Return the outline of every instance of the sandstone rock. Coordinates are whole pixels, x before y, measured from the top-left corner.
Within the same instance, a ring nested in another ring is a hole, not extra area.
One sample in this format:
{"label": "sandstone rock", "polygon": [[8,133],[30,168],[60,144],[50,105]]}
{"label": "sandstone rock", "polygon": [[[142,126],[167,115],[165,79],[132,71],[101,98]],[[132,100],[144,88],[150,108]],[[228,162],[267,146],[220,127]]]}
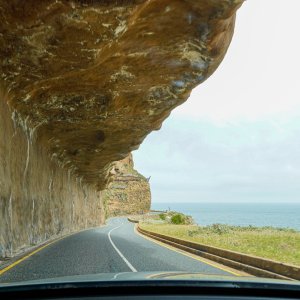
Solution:
{"label": "sandstone rock", "polygon": [[22,125],[13,122],[5,101],[5,95],[0,94],[0,168],[0,257],[11,257],[30,246],[38,244],[46,240],[85,228],[91,227],[103,224],[105,220],[103,202],[100,197],[100,193],[93,187],[83,184],[80,178],[72,178],[71,173],[57,166],[55,159],[51,159],[48,154],[32,131],[25,132]]}
{"label": "sandstone rock", "polygon": [[111,216],[135,214],[142,214],[149,211],[151,204],[151,195],[150,191],[149,180],[137,172],[134,168],[132,157],[130,154],[128,157],[118,162],[114,163],[111,173],[113,173],[113,180],[104,191],[100,192],[104,202],[104,206],[106,210],[106,216]]}
{"label": "sandstone rock", "polygon": [[232,37],[236,11],[243,0],[93,0],[52,0],[38,1],[0,0],[0,56],[1,124],[0,209],[0,248],[12,251],[24,245],[41,241],[60,232],[66,232],[101,224],[104,218],[104,210],[99,191],[104,190],[110,180],[113,163],[122,159],[139,146],[147,134],[159,128],[172,109],[186,100],[193,88],[209,77],[222,61]]}
{"label": "sandstone rock", "polygon": [[0,34],[1,78],[2,87],[8,94],[7,101],[15,119],[36,131],[44,148],[48,149],[60,164],[68,168],[76,177],[81,177],[84,183],[91,183],[102,189],[106,183],[111,162],[124,158],[133,150],[137,148],[148,133],[159,128],[172,109],[187,99],[192,88],[205,80],[217,67],[223,58],[232,36],[236,11],[242,0],[212,0],[92,1],[34,1],[8,1],[2,0],[0,14],[1,21]]}

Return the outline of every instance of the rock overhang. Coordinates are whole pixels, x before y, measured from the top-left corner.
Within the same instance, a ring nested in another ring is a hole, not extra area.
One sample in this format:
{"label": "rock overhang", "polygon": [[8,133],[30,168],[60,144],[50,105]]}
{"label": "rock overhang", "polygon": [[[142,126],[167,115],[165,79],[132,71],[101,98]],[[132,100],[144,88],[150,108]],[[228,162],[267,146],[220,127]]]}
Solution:
{"label": "rock overhang", "polygon": [[32,0],[26,1],[0,1],[0,26],[1,88],[5,91],[15,126],[22,127],[29,139],[36,139],[39,144],[46,149],[54,160],[84,182],[95,186],[101,191],[109,180],[109,172],[112,162],[122,159],[139,146],[143,140],[151,131],[159,128],[172,109],[181,104],[187,99],[192,89],[210,76],[221,62],[230,43],[234,29],[235,13],[243,1],[239,0],[196,0],[76,1],[36,1]]}

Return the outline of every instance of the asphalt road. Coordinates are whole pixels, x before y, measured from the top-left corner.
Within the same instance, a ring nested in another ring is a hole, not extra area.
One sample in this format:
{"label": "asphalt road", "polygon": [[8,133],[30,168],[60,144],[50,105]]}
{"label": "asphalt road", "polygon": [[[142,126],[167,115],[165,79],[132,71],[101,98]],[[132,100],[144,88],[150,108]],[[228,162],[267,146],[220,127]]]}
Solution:
{"label": "asphalt road", "polygon": [[0,282],[8,282],[50,278],[75,275],[105,273],[136,272],[159,271],[181,271],[198,272],[207,274],[228,275],[233,275],[218,268],[205,263],[177,252],[153,242],[134,232],[134,224],[128,222],[126,218],[113,218],[108,221],[106,226],[94,229],[87,230],[64,238],[55,242],[21,262],[0,276]]}

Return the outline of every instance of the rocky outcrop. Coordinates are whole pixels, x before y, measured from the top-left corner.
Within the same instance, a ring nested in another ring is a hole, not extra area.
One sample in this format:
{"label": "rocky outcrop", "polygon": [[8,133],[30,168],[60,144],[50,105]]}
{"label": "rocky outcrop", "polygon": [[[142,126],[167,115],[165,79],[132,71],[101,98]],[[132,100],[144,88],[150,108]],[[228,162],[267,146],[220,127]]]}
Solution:
{"label": "rocky outcrop", "polygon": [[106,216],[110,216],[134,214],[141,214],[149,211],[151,203],[151,195],[150,191],[149,180],[136,171],[133,164],[132,155],[130,155],[123,160],[116,162],[112,168],[111,172],[113,175],[113,180],[101,194],[104,202],[104,206],[106,209]]}
{"label": "rocky outcrop", "polygon": [[114,0],[80,0],[10,1],[0,0],[0,45],[1,135],[0,242],[3,252],[12,251],[24,245],[41,241],[60,232],[66,232],[100,224],[104,219],[103,201],[99,192],[104,190],[113,177],[110,171],[114,162],[125,158],[130,152],[138,147],[148,133],[159,128],[172,109],[184,102],[193,88],[209,77],[222,61],[232,37],[236,11],[243,0]]}

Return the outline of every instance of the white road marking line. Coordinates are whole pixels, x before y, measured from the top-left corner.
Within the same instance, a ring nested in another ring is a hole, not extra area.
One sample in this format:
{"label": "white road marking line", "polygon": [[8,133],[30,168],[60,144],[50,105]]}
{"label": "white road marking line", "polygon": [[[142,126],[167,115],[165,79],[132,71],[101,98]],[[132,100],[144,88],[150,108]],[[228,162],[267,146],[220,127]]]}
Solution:
{"label": "white road marking line", "polygon": [[116,279],[118,275],[119,277],[120,274],[124,274],[122,272],[120,273],[118,273],[114,275],[113,279]]}
{"label": "white road marking line", "polygon": [[121,227],[121,226],[121,225],[114,228],[109,231],[108,236],[110,242],[116,251],[119,255],[124,261],[131,270],[133,272],[137,272],[137,271],[132,265],[121,252],[116,246],[112,240],[111,237],[111,232]]}

